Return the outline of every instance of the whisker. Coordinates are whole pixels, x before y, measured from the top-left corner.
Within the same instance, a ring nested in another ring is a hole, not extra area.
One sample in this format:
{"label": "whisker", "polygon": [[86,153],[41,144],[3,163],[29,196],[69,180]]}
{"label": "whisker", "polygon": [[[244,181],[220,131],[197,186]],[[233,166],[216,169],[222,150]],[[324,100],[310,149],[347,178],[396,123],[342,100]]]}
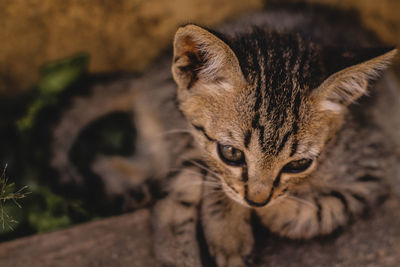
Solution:
{"label": "whisker", "polygon": [[[203,182],[208,183],[206,182],[210,183],[213,183],[220,184],[220,180],[215,177],[211,176],[207,176],[207,179],[203,180]],[[202,177],[205,175],[202,173],[196,172],[195,170],[186,168],[187,169],[182,169],[186,172],[196,175],[200,177]]]}
{"label": "whisker", "polygon": [[[193,186],[203,185],[211,187],[216,188],[221,186],[220,182],[216,178],[212,178],[215,180],[183,180],[182,183],[179,184],[179,189],[184,189],[188,187]],[[197,172],[191,169],[183,169],[184,171],[199,177],[202,177],[204,174]]]}
{"label": "whisker", "polygon": [[189,181],[191,182],[186,182],[178,185],[177,187],[176,185],[177,189],[184,189],[189,187],[201,185],[202,183],[203,182],[195,181]]}
{"label": "whisker", "polygon": [[210,181],[214,181],[220,183],[221,179],[220,177],[216,177],[214,174],[210,173],[211,174],[207,176],[206,179]]}
{"label": "whisker", "polygon": [[[204,195],[203,193],[202,198],[209,196],[213,194],[216,194],[220,192],[221,191],[214,190],[211,190],[207,191]],[[217,200],[221,199],[223,198],[222,194],[218,194],[220,195],[216,198],[214,199]]]}
{"label": "whisker", "polygon": [[223,179],[222,176],[214,171],[207,167],[202,165],[195,161],[190,159],[188,159],[188,161],[200,168],[207,171],[208,172],[215,175],[217,177],[221,179]]}
{"label": "whisker", "polygon": [[[200,177],[202,177],[205,175],[202,173],[196,172],[195,170],[187,168],[171,168],[170,171],[173,172],[178,172],[183,171],[188,172]],[[211,174],[207,176],[205,180],[202,181],[207,182],[212,182],[217,184],[220,185],[220,178],[213,176],[213,174],[212,173],[208,173]]]}
{"label": "whisker", "polygon": [[203,182],[204,185],[208,185],[218,187],[220,186],[220,184],[216,182]]}
{"label": "whisker", "polygon": [[291,195],[287,195],[286,198],[297,201],[305,205],[309,206],[313,208],[317,208],[315,204],[311,202],[304,199],[299,198]]}
{"label": "whisker", "polygon": [[182,183],[177,186],[177,189],[185,189],[194,186],[203,186],[203,185],[211,188],[215,188],[219,187],[219,184],[215,183],[204,183],[204,181],[187,181]]}

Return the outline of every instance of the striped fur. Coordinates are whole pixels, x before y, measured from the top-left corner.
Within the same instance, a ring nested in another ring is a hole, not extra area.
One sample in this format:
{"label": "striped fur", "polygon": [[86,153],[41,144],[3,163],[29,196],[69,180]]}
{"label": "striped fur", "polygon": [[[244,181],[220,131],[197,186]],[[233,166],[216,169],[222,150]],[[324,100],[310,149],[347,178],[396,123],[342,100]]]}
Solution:
{"label": "striped fur", "polygon": [[[174,180],[170,195],[155,206],[154,229],[164,228],[158,234],[166,238],[172,234],[164,226],[182,227],[192,224],[185,238],[181,239],[185,231],[181,232],[164,244],[155,244],[161,262],[179,266],[199,265],[199,256],[193,255],[191,243],[195,237],[193,230],[195,219],[201,221],[209,251],[219,266],[244,266],[252,250],[254,241],[251,231],[250,216],[253,211],[264,225],[278,234],[292,238],[307,238],[330,233],[379,201],[389,191],[382,179],[391,161],[391,155],[384,137],[372,123],[358,124],[359,114],[349,111],[348,106],[366,92],[368,82],[384,69],[397,51],[388,49],[345,50],[329,48],[313,42],[299,34],[286,34],[270,31],[260,27],[254,27],[238,35],[225,36],[194,25],[187,25],[177,30],[172,71],[178,87],[177,99],[180,109],[191,126],[202,162],[185,166],[198,169],[185,175],[180,173]],[[231,146],[242,151],[245,156],[245,163],[239,166],[231,166],[221,159],[217,149],[218,144]],[[192,189],[180,189],[176,181],[193,180],[196,172],[201,176],[202,192],[193,200]],[[309,158],[313,161],[303,173],[286,173],[283,167],[290,162]],[[199,210],[196,216],[184,217],[176,222],[179,210]],[[175,214],[168,223],[162,218],[166,212]],[[188,254],[195,258],[190,261],[183,260]],[[172,246],[178,248],[172,253],[168,248]]]}
{"label": "striped fur", "polygon": [[[79,130],[95,118],[113,110],[127,110],[131,112],[138,131],[138,151],[134,158],[105,157],[95,162],[94,171],[102,177],[110,195],[123,194],[127,208],[140,207],[150,200],[151,187],[161,188],[160,196],[166,196],[154,204],[152,218],[155,254],[162,266],[202,266],[199,241],[204,236],[208,251],[219,266],[245,266],[254,245],[251,220],[252,214],[258,217],[264,226],[276,234],[292,238],[309,238],[330,233],[376,205],[389,192],[384,178],[391,175],[394,164],[391,152],[391,142],[376,125],[370,114],[380,113],[373,101],[364,101],[359,105],[350,105],[367,91],[367,86],[384,69],[395,54],[395,50],[341,48],[330,46],[339,43],[352,47],[371,43],[352,22],[337,19],[338,26],[324,23],[325,13],[307,13],[262,11],[221,27],[221,34],[195,25],[187,25],[179,29],[175,38],[172,71],[177,87],[169,74],[170,63],[163,60],[141,78],[117,82],[115,86],[98,86],[89,104],[82,98],[76,99],[54,132],[52,166],[61,172],[63,181],[85,182],[68,159],[68,153]],[[238,166],[229,166],[218,157],[217,143],[232,146],[244,152],[246,164]],[[289,161],[310,158],[314,161],[304,173],[286,173],[281,170]],[[132,190],[138,183],[149,177],[154,179]],[[380,90],[377,95],[384,95],[386,90]],[[172,99],[176,92],[176,105]]]}

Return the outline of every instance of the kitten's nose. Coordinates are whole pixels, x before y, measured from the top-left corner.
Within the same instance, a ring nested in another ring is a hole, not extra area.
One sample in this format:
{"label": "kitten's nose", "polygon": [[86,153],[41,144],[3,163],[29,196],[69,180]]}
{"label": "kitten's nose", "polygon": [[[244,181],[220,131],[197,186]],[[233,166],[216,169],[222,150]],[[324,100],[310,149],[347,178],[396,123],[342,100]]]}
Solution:
{"label": "kitten's nose", "polygon": [[270,187],[262,185],[255,185],[251,186],[245,186],[244,198],[247,203],[252,206],[259,207],[265,206],[270,200],[273,192],[271,191]]}

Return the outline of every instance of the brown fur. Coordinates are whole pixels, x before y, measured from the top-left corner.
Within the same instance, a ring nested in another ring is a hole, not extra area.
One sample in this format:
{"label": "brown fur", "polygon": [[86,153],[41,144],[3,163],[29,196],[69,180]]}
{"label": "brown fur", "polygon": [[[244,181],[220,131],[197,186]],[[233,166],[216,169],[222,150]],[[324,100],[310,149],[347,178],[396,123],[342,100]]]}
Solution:
{"label": "brown fur", "polygon": [[[119,102],[95,96],[93,100],[97,106],[89,118],[83,118],[87,104],[76,100],[65,118],[80,126],[85,125],[97,114],[104,114],[104,107],[132,110],[138,133],[138,152],[132,159],[103,158],[94,163],[95,171],[104,179],[111,191],[127,195],[127,207],[141,206],[129,201],[129,195],[125,191],[138,183],[135,178],[153,178],[161,185],[166,196],[154,204],[152,220],[155,254],[160,262],[166,266],[201,266],[196,227],[202,226],[208,250],[219,266],[245,266],[254,244],[250,215],[255,214],[265,227],[276,234],[292,238],[307,238],[328,234],[377,204],[389,192],[384,178],[393,174],[392,141],[384,135],[394,126],[381,115],[390,96],[388,90],[393,79],[388,76],[373,89],[372,82],[394,56],[396,50],[352,47],[374,44],[354,24],[346,22],[337,26],[323,23],[325,13],[298,13],[277,11],[254,14],[221,27],[223,34],[214,32],[195,25],[187,25],[178,29],[175,37],[172,69],[175,85],[169,72],[170,60],[162,60],[144,76],[127,84],[120,84]],[[218,151],[219,144],[242,150],[246,163],[233,166],[222,160]],[[52,141],[67,152],[73,140],[68,139],[72,125],[63,120]],[[62,171],[65,181],[70,176],[77,177],[65,157],[66,152],[55,149],[53,165]],[[303,159],[312,159],[310,166],[302,172],[292,173],[282,171],[289,163]],[[351,104],[368,92],[373,92],[375,97],[386,101],[362,101],[356,105]],[[177,91],[177,109],[172,96]],[[142,186],[145,192],[150,193],[149,187]],[[127,173],[134,177],[124,180]],[[320,14],[317,24],[313,18]],[[76,135],[80,132],[74,129],[72,134]],[[334,47],[342,43],[344,48]]]}
{"label": "brown fur", "polygon": [[[387,188],[381,178],[385,167],[390,161],[384,140],[377,130],[372,135],[367,125],[357,124],[354,117],[348,112],[348,106],[366,92],[368,81],[384,68],[395,54],[396,50],[389,51],[365,61],[359,61],[354,65],[343,64],[342,68],[331,74],[322,62],[324,48],[297,37],[293,39],[259,30],[251,34],[233,38],[225,42],[207,30],[195,25],[188,25],[179,29],[175,37],[172,70],[178,89],[179,107],[192,127],[192,131],[204,161],[196,166],[203,171],[203,196],[197,194],[192,209],[201,204],[201,216],[204,232],[210,253],[216,260],[218,266],[243,266],[252,249],[253,243],[250,222],[250,214],[253,209],[267,228],[281,235],[293,238],[308,238],[322,234],[328,234],[338,227],[343,225],[370,205],[376,203],[381,196],[387,193]],[[302,73],[294,73],[292,77],[272,82],[280,70],[273,67],[275,54],[267,54],[280,49],[289,56],[282,62],[293,61],[294,66],[287,66],[287,70],[301,68]],[[217,149],[217,144],[228,145],[243,151],[246,161],[242,166],[230,166],[220,159]],[[288,39],[287,48],[273,47],[264,51],[239,51],[244,47],[239,42],[244,38],[249,38],[245,43],[255,42],[254,47],[265,41],[261,38],[283,38],[271,41],[283,46]],[[175,225],[180,205],[168,197],[155,207],[173,217],[171,224]],[[287,163],[305,158],[313,160],[311,166],[301,173],[286,173],[282,171]],[[178,266],[186,266],[187,262],[182,259],[187,253],[174,255]],[[178,238],[167,241],[183,250],[186,246]],[[155,228],[165,224],[164,217],[157,212]],[[192,189],[181,191],[173,186],[171,190],[172,197],[179,192],[182,196]],[[365,146],[380,146],[375,152],[365,150]],[[319,68],[320,77],[313,77],[315,67]],[[344,146],[353,145],[352,151],[344,152]],[[186,173],[188,181],[194,177],[192,173]],[[303,53],[296,54],[296,44]],[[264,88],[274,83],[278,88]],[[156,245],[157,251],[163,251],[164,247]],[[252,59],[244,53],[258,56]],[[344,158],[344,153],[355,153]],[[300,56],[304,62],[298,61]]]}

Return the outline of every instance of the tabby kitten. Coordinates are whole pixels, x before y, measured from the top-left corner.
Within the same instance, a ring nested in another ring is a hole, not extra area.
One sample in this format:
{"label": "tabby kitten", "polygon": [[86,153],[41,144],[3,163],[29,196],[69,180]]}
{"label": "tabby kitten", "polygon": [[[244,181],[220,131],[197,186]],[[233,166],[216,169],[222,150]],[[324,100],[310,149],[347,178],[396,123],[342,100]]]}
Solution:
{"label": "tabby kitten", "polygon": [[311,238],[318,235],[325,235],[345,224],[386,195],[389,189],[381,179],[391,163],[390,148],[385,138],[363,114],[364,108],[350,105],[367,92],[368,83],[385,68],[397,52],[393,49],[344,49],[322,46],[296,34],[282,34],[255,27],[239,35],[226,37],[195,25],[190,24],[178,29],[175,36],[172,69],[173,77],[178,87],[177,100],[179,108],[190,125],[197,146],[189,149],[181,156],[181,169],[168,175],[168,196],[159,201],[153,209],[154,244],[156,256],[164,266],[202,266],[196,236],[196,225],[200,220],[208,247],[218,266],[245,266],[254,244],[250,216],[255,214],[265,227],[276,234],[291,238]]}

